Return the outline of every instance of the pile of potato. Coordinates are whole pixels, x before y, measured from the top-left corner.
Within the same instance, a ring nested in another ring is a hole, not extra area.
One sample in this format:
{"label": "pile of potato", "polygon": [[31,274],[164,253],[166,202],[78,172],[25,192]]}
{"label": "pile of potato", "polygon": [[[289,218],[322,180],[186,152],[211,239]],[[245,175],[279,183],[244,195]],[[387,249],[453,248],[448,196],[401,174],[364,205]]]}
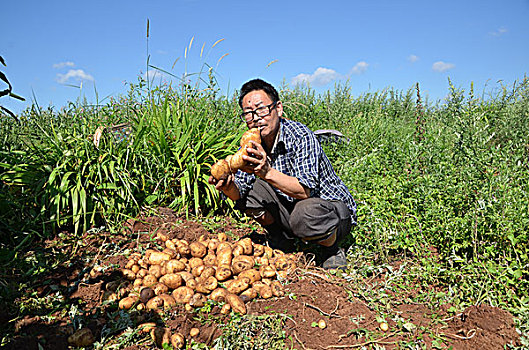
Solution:
{"label": "pile of potato", "polygon": [[219,160],[213,165],[210,171],[213,177],[217,180],[223,180],[227,178],[229,174],[237,172],[238,170],[246,164],[246,162],[243,158],[243,155],[248,155],[246,148],[251,148],[255,147],[249,141],[253,141],[257,143],[261,143],[261,139],[260,132],[258,128],[252,128],[245,132],[242,137],[240,143],[240,148],[235,154],[227,156],[226,159]]}
{"label": "pile of potato", "polygon": [[[196,241],[191,243],[182,239],[170,239],[164,234],[158,234],[158,238],[164,242],[166,248],[162,251],[148,249],[142,257],[139,253],[133,253],[122,272],[123,276],[133,282],[119,291],[119,308],[124,309],[152,310],[159,311],[170,308],[177,304],[183,304],[187,310],[204,306],[208,299],[223,303],[220,312],[226,314],[231,311],[246,314],[246,302],[258,297],[266,299],[271,297],[284,295],[283,287],[278,279],[286,278],[287,274],[296,268],[299,255],[285,253],[260,244],[253,243],[250,238],[245,238],[234,243],[229,243],[225,233],[219,233],[216,238],[209,239],[203,235]],[[150,332],[155,341],[160,337],[171,337],[154,327]]]}

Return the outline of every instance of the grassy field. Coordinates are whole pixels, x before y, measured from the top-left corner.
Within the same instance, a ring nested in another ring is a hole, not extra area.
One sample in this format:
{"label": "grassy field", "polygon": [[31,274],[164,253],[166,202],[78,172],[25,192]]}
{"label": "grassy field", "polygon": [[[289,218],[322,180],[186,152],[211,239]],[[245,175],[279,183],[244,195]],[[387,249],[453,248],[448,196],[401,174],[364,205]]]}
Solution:
{"label": "grassy field", "polygon": [[[338,85],[330,92],[318,96],[311,88],[280,87],[287,118],[302,122],[312,129],[337,129],[346,136],[342,142],[326,143],[324,147],[336,170],[350,189],[358,205],[358,224],[349,240],[349,275],[365,276],[398,260],[408,266],[396,276],[390,289],[397,294],[412,285],[423,286],[415,300],[434,306],[450,305],[450,311],[455,313],[470,305],[484,303],[503,308],[515,314],[518,330],[527,336],[529,325],[529,79],[525,79],[513,86],[499,88],[487,96],[478,96],[471,85],[466,91],[449,83],[447,99],[434,105],[424,103],[418,86],[406,91],[385,90],[353,97],[347,85]],[[88,229],[104,226],[108,231],[117,230],[122,222],[149,208],[164,206],[196,216],[237,215],[207,183],[209,168],[214,162],[235,151],[244,127],[237,119],[238,108],[235,97],[222,96],[213,76],[209,75],[195,85],[153,86],[140,79],[124,95],[96,107],[80,100],[60,109],[33,107],[18,116],[18,122],[9,115],[2,115],[0,121],[0,264],[8,270],[36,267],[38,261],[24,260],[24,252],[48,237],[67,230],[76,238]],[[21,292],[0,277],[0,298],[4,301]],[[358,293],[370,301],[377,292],[358,285]],[[95,146],[93,136],[99,126],[103,130],[99,145]],[[112,131],[109,126],[127,123],[122,129]],[[431,286],[441,287],[445,292],[428,291]]]}

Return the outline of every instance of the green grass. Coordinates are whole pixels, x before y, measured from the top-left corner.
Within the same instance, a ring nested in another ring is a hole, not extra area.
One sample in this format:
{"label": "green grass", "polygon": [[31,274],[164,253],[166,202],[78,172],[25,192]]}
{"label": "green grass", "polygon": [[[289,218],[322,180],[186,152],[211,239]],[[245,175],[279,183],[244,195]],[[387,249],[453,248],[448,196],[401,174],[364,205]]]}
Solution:
{"label": "green grass", "polygon": [[[337,172],[350,189],[358,204],[358,226],[354,228],[350,242],[356,251],[364,252],[349,268],[350,273],[363,275],[366,264],[385,266],[395,260],[410,261],[410,265],[391,288],[412,287],[411,281],[422,286],[435,285],[451,291],[442,295],[420,294],[418,298],[435,306],[451,303],[457,311],[471,304],[487,303],[505,308],[516,314],[519,330],[529,332],[529,244],[529,80],[525,79],[510,88],[502,87],[485,99],[476,97],[472,86],[466,91],[449,83],[447,99],[435,104],[425,104],[417,98],[421,93],[417,87],[406,91],[386,90],[354,96],[347,85],[337,85],[333,91],[320,95],[308,88],[281,87],[287,117],[307,124],[312,129],[339,129],[348,140],[343,143],[331,143],[324,146]],[[221,96],[212,75],[196,85],[147,87],[145,80],[132,85],[128,93],[101,106],[91,106],[80,100],[59,110],[33,107],[18,116],[19,122],[7,115],[0,116],[0,229],[1,233],[0,260],[4,266],[16,266],[31,242],[64,229],[81,233],[90,228],[105,225],[112,231],[125,219],[148,207],[165,206],[196,215],[233,214],[230,203],[221,202],[217,192],[207,184],[209,166],[236,149],[238,139],[244,129],[235,116],[238,108],[235,97]],[[91,137],[97,127],[130,122],[133,137],[120,142],[109,133],[104,134],[99,149],[93,145]]]}

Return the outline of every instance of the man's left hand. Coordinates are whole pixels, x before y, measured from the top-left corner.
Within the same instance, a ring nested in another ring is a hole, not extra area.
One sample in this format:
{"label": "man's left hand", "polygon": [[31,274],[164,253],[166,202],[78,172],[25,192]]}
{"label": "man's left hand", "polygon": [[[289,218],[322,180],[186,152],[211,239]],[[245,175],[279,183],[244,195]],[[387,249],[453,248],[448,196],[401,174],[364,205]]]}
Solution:
{"label": "man's left hand", "polygon": [[248,156],[243,156],[243,158],[248,164],[241,168],[240,170],[257,176],[264,179],[271,168],[267,156],[266,152],[262,146],[262,145],[253,141],[250,141],[253,147],[247,147]]}

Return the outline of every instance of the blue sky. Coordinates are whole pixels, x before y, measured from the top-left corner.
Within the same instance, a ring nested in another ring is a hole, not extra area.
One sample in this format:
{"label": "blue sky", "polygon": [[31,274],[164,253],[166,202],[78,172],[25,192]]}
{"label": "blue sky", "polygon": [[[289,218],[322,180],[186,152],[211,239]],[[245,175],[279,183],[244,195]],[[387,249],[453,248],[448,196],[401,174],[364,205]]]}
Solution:
{"label": "blue sky", "polygon": [[[91,103],[96,103],[95,89],[100,100],[126,93],[128,83],[135,82],[146,73],[147,45],[151,64],[180,76],[186,72],[197,73],[206,63],[215,68],[218,82],[224,94],[230,95],[248,79],[260,77],[274,84],[308,82],[318,93],[333,88],[335,83],[348,81],[355,96],[389,87],[404,91],[419,82],[422,92],[433,101],[444,98],[448,91],[448,76],[456,86],[468,89],[472,80],[478,94],[488,93],[499,87],[498,81],[509,84],[522,79],[529,69],[529,0],[495,1],[394,1],[384,0],[362,1],[207,1],[203,0],[145,1],[32,1],[20,0],[3,2],[0,26],[0,55],[5,59],[7,67],[0,66],[13,85],[14,92],[25,97],[27,102],[2,97],[0,104],[18,113],[31,104],[34,96],[40,106],[53,106],[58,109],[82,95]],[[157,82],[171,77],[153,71],[149,72]],[[150,24],[148,46],[146,38],[147,18]]]}

